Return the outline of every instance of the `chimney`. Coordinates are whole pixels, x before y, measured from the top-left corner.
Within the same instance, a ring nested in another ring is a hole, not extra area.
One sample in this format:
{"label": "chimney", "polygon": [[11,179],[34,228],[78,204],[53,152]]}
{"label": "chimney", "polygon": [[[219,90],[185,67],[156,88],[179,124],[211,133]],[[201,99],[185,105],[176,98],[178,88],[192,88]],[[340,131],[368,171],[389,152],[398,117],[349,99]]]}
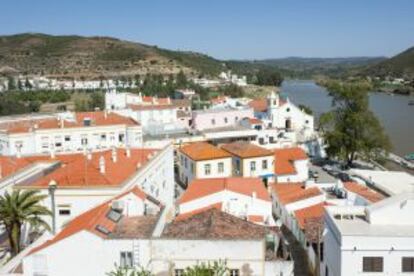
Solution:
{"label": "chimney", "polygon": [[115,164],[117,161],[117,153],[116,148],[113,148],[112,151],[112,160]]}
{"label": "chimney", "polygon": [[254,190],[254,192],[252,192],[252,198],[255,199],[257,198],[257,194]]}
{"label": "chimney", "polygon": [[139,170],[141,166],[141,163],[139,161],[136,166],[137,170]]}
{"label": "chimney", "polygon": [[105,160],[103,156],[101,156],[99,160],[99,163],[100,173],[105,174]]}
{"label": "chimney", "polygon": [[127,147],[126,150],[126,155],[129,159],[131,156],[131,151],[130,147]]}
{"label": "chimney", "polygon": [[104,113],[104,117],[106,120],[108,116],[108,112],[105,108]]}
{"label": "chimney", "polygon": [[19,148],[17,148],[16,156],[17,158],[21,158],[21,149]]}
{"label": "chimney", "polygon": [[89,151],[88,149],[87,153],[86,157],[87,155],[87,160],[92,160],[92,153],[90,149]]}
{"label": "chimney", "polygon": [[54,149],[51,149],[50,151],[50,155],[51,159],[54,159],[55,157],[55,153]]}
{"label": "chimney", "polygon": [[167,103],[170,104],[171,104],[171,100],[168,96],[167,98]]}

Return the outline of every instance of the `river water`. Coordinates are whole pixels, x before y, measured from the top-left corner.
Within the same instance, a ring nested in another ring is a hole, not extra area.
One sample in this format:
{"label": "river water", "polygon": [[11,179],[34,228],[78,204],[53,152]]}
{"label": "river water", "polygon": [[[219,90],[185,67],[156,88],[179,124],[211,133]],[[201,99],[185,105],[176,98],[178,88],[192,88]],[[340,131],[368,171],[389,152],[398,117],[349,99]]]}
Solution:
{"label": "river water", "polygon": [[[392,151],[400,155],[403,155],[414,152],[414,106],[409,106],[408,101],[414,101],[414,96],[409,96],[391,95],[383,93],[370,93],[369,97],[370,103],[370,107],[380,120],[392,143],[393,147]],[[327,92],[324,88],[317,85],[312,81],[302,81],[291,80],[283,82],[281,89],[281,94],[287,97],[296,104],[303,104],[310,107],[313,111],[315,116],[319,117],[322,113],[330,110],[332,101]]]}

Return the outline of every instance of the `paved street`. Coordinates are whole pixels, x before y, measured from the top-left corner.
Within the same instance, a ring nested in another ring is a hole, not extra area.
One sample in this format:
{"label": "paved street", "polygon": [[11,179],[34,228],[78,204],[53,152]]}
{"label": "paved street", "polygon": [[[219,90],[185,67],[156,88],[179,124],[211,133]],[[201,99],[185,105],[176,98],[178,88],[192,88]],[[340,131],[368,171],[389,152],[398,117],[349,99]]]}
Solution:
{"label": "paved street", "polygon": [[311,164],[310,165],[310,170],[318,172],[319,177],[318,178],[316,182],[319,183],[331,183],[337,181],[335,180],[337,179],[330,175],[322,169],[322,167]]}
{"label": "paved street", "polygon": [[297,276],[312,276],[313,274],[310,270],[309,268],[310,266],[308,262],[308,258],[306,253],[305,251],[296,239],[289,229],[284,226],[283,225],[281,229],[282,231],[284,236],[289,243],[289,248],[292,255],[292,257],[294,261],[294,275]]}

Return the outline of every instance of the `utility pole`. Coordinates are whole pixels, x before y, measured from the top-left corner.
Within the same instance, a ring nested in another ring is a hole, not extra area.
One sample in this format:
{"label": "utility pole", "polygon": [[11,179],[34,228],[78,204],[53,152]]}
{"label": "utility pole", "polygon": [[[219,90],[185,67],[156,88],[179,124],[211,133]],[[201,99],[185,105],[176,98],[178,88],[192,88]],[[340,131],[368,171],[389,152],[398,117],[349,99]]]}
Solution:
{"label": "utility pole", "polygon": [[49,184],[48,188],[51,199],[52,218],[52,232],[54,236],[56,233],[56,217],[55,198],[55,192],[57,188],[57,184],[56,181],[52,180],[49,183]]}

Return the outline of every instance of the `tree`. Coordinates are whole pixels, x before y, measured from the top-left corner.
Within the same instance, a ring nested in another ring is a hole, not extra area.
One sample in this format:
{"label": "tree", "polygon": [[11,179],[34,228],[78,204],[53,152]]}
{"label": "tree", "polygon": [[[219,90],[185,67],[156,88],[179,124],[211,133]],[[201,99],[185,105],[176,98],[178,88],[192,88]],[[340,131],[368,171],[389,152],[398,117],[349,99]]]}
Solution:
{"label": "tree", "polygon": [[185,88],[187,86],[188,82],[187,78],[182,70],[179,70],[181,71],[177,74],[176,79],[176,85],[181,88]]}
{"label": "tree", "polygon": [[107,274],[107,276],[151,276],[153,275],[150,271],[145,269],[146,268],[140,267],[125,268],[118,266],[115,262],[115,269]]}
{"label": "tree", "polygon": [[8,77],[8,90],[11,91],[16,89],[16,83],[14,78],[12,77]]}
{"label": "tree", "polygon": [[283,80],[283,78],[279,72],[274,69],[269,69],[265,68],[267,69],[260,69],[256,75],[256,84],[259,85],[265,85],[280,86]]}
{"label": "tree", "polygon": [[229,270],[225,261],[214,261],[212,265],[210,262],[197,264],[193,266],[189,267],[186,268],[183,274],[183,276],[225,276],[229,275]]}
{"label": "tree", "polygon": [[42,217],[51,215],[51,212],[45,207],[40,204],[41,201],[47,197],[47,196],[39,194],[39,191],[31,190],[26,191],[14,190],[11,194],[6,191],[4,195],[0,197],[0,221],[5,227],[7,233],[13,256],[14,256],[20,252],[22,248],[20,243],[22,226],[26,223],[33,227],[42,227],[47,230],[51,230],[49,226]]}
{"label": "tree", "polygon": [[332,104],[335,109],[322,115],[320,121],[321,128],[325,139],[328,145],[327,150],[328,155],[335,157],[346,162],[349,167],[357,157],[369,160],[379,158],[384,151],[388,151],[391,147],[389,139],[385,133],[379,121],[369,108],[368,97],[368,93],[370,86],[365,83],[347,83],[333,82],[326,85],[333,99]]}
{"label": "tree", "polygon": [[103,110],[105,107],[105,101],[104,94],[101,92],[93,92],[90,97],[89,104],[89,108],[90,110],[94,110],[96,108],[100,108],[98,109]]}
{"label": "tree", "polygon": [[27,90],[31,90],[32,88],[32,84],[30,82],[28,78],[26,78],[25,83],[25,87]]}

